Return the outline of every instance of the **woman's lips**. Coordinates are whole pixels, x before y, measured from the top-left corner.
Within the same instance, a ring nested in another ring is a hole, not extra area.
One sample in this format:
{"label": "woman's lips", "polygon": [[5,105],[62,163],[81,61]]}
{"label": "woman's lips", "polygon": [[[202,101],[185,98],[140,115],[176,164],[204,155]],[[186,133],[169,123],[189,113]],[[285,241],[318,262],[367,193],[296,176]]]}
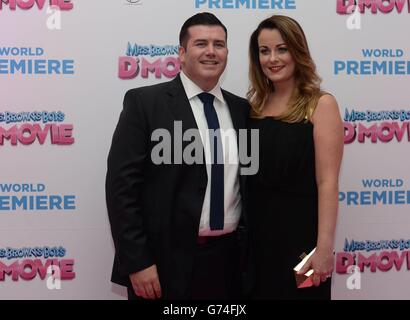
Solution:
{"label": "woman's lips", "polygon": [[284,68],[284,66],[275,66],[273,67],[269,67],[269,70],[274,73],[278,72]]}

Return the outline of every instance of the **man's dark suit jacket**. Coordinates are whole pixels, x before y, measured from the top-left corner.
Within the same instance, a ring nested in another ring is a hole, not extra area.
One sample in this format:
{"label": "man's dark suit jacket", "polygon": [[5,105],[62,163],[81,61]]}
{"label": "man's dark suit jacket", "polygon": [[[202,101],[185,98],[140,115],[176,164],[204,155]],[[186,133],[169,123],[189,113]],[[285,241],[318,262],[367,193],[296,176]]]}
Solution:
{"label": "man's dark suit jacket", "polygon": [[[173,135],[174,121],[182,121],[183,132],[189,128],[198,128],[179,75],[174,80],[156,85],[129,90],[124,97],[124,107],[117,124],[108,158],[108,168],[106,180],[106,198],[109,217],[115,248],[115,256],[112,277],[113,282],[123,285],[130,286],[129,274],[136,272],[156,264],[164,298],[187,298],[201,214],[207,183],[207,174],[205,164],[168,164],[154,165],[151,160],[151,150],[159,142],[151,140],[151,133],[156,129],[165,128]],[[247,100],[222,90],[224,98],[228,104],[234,128],[238,130],[245,129],[249,111]],[[183,148],[192,142],[184,141]],[[243,180],[240,188],[243,190]]]}

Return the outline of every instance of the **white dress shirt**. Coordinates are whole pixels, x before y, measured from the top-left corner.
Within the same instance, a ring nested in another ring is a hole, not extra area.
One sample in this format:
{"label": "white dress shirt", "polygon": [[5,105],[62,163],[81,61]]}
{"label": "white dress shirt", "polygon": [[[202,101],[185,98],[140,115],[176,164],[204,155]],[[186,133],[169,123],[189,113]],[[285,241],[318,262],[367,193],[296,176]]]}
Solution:
{"label": "white dress shirt", "polygon": [[180,77],[194,115],[195,120],[199,130],[204,150],[208,179],[201,216],[198,236],[216,236],[234,231],[238,224],[241,212],[241,200],[239,182],[239,160],[238,155],[237,136],[232,121],[229,109],[227,104],[223,97],[219,82],[209,93],[215,96],[214,105],[217,114],[221,132],[224,161],[224,230],[210,230],[210,197],[211,175],[211,154],[207,121],[205,115],[203,104],[197,95],[204,92],[181,71]]}

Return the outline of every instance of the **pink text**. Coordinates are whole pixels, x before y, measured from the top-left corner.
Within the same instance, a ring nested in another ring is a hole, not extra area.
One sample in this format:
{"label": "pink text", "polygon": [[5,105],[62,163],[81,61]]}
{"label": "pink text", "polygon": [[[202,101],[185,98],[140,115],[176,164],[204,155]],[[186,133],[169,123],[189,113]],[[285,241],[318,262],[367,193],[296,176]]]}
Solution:
{"label": "pink text", "polygon": [[20,278],[24,280],[31,280],[35,278],[38,273],[40,279],[44,280],[47,274],[47,270],[49,266],[53,265],[59,267],[60,275],[60,280],[70,280],[75,278],[75,272],[73,272],[74,259],[64,259],[60,260],[56,259],[47,259],[43,264],[43,261],[39,259],[26,259],[22,261],[17,260],[9,265],[7,265],[0,261],[0,281],[5,281],[5,275],[10,275],[13,281],[18,281]]}
{"label": "pink text", "polygon": [[163,75],[168,78],[173,78],[179,73],[180,69],[180,64],[179,59],[175,57],[159,58],[155,61],[151,62],[144,58],[138,58],[125,56],[119,58],[119,71],[118,76],[122,79],[132,79],[138,76],[139,72],[142,78],[148,78],[149,73],[154,73],[156,78],[159,79]]}
{"label": "pink text", "polygon": [[74,139],[72,136],[73,125],[69,124],[47,124],[43,125],[37,124],[24,124],[20,126],[15,125],[7,129],[0,126],[0,146],[4,144],[4,139],[10,140],[11,145],[17,145],[18,142],[24,145],[31,145],[36,139],[42,146],[49,135],[52,143],[50,144],[65,145],[70,145],[74,143]]}
{"label": "pink text", "polygon": [[25,10],[31,9],[36,3],[39,10],[43,8],[46,2],[49,2],[50,6],[54,6],[59,8],[61,10],[71,10],[73,7],[73,3],[72,5],[71,0],[47,0],[49,1],[43,0],[13,0],[3,1],[4,0],[0,1],[0,11],[4,5],[8,5],[10,10],[16,10],[16,7],[20,7],[18,8]]}
{"label": "pink text", "polygon": [[401,123],[397,122],[383,122],[380,124],[373,124],[367,127],[363,123],[356,124],[358,125],[348,122],[344,122],[344,130],[345,132],[344,143],[347,144],[351,143],[356,140],[360,143],[365,143],[366,138],[373,143],[377,143],[377,141],[385,142],[389,142],[395,138],[399,143],[405,135],[408,142],[410,139],[410,122],[405,121]]}

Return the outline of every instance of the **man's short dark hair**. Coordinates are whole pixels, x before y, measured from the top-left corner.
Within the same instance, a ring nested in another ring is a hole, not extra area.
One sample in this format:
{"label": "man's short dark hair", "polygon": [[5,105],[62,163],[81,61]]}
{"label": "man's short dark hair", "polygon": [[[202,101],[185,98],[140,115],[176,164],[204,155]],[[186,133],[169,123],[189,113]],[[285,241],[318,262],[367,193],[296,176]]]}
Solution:
{"label": "man's short dark hair", "polygon": [[225,32],[226,37],[227,39],[227,30],[225,26],[216,16],[211,13],[207,12],[202,12],[204,13],[198,13],[191,17],[187,20],[185,22],[181,28],[179,36],[179,43],[182,47],[186,48],[187,43],[189,36],[188,32],[188,28],[194,26],[198,25],[215,26],[221,26]]}

